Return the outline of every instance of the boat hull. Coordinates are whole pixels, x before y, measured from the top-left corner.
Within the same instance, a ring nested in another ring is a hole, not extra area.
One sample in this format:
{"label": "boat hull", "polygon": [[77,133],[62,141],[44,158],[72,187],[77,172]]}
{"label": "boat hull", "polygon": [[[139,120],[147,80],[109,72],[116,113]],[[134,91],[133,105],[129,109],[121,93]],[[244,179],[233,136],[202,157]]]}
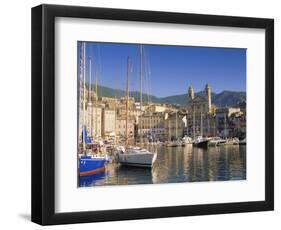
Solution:
{"label": "boat hull", "polygon": [[165,146],[170,147],[177,147],[182,146],[182,144],[178,145],[180,144],[168,144]]}
{"label": "boat hull", "polygon": [[222,140],[218,142],[217,145],[218,146],[225,145],[226,143],[226,141],[224,140]]}
{"label": "boat hull", "polygon": [[178,141],[174,141],[166,143],[166,146],[169,147],[179,147],[183,146],[183,143]]}
{"label": "boat hull", "polygon": [[203,140],[205,141],[201,141],[197,143],[192,144],[196,147],[201,148],[208,148],[209,144],[209,140]]}
{"label": "boat hull", "polygon": [[118,155],[119,161],[119,163],[123,166],[129,166],[146,168],[150,168],[153,166],[154,158],[154,154],[150,153],[122,153]]}
{"label": "boat hull", "polygon": [[87,176],[102,172],[106,171],[105,170],[105,166],[106,160],[103,158],[93,158],[87,157],[89,158],[80,158],[79,161],[79,175],[82,176]]}

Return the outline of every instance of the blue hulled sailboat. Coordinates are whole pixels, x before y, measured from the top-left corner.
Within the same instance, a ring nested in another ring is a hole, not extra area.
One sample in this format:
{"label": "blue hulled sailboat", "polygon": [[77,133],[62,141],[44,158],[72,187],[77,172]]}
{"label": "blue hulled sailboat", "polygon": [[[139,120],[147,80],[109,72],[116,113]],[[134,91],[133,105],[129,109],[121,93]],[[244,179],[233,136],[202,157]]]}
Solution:
{"label": "blue hulled sailboat", "polygon": [[[80,88],[83,82],[83,111],[82,134],[82,140],[83,148],[82,153],[78,155],[79,165],[78,163],[79,171],[79,176],[87,176],[99,173],[105,171],[105,166],[106,160],[105,156],[99,156],[98,154],[94,154],[93,151],[93,140],[87,135],[86,118],[86,107],[85,103],[86,99],[86,81],[85,77],[86,73],[86,45],[84,41],[81,45],[81,49],[80,70]],[[91,72],[91,61],[90,59],[90,63],[89,80],[90,80],[88,93],[89,91],[89,96],[88,98],[90,102],[91,100],[91,95],[90,97],[91,89],[91,77],[92,79]],[[79,106],[82,105],[79,100]],[[81,94],[78,99],[81,99]],[[80,90],[80,95],[82,91],[82,90]]]}
{"label": "blue hulled sailboat", "polygon": [[[79,175],[82,176],[87,176],[105,171],[105,166],[106,160],[104,156],[96,156],[84,153],[84,154],[79,157]],[[88,137],[86,128],[84,125],[83,130],[82,136],[83,142],[87,145],[92,145],[92,141],[91,138]]]}

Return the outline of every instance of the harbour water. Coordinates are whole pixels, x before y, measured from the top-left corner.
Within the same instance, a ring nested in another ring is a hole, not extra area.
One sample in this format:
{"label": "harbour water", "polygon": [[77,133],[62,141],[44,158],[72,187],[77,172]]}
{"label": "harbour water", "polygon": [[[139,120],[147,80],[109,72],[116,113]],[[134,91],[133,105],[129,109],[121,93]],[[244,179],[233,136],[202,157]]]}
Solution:
{"label": "harbour water", "polygon": [[245,180],[246,178],[246,146],[232,145],[227,145],[223,146],[211,147],[207,149],[198,148],[190,146],[182,147],[173,147],[157,146],[149,147],[157,150],[157,159],[152,169],[129,167],[124,167],[114,163],[107,164],[105,172],[100,173],[89,176],[79,178],[80,187],[87,187],[103,185],[117,185],[140,184],[174,183],[185,182],[214,181]]}

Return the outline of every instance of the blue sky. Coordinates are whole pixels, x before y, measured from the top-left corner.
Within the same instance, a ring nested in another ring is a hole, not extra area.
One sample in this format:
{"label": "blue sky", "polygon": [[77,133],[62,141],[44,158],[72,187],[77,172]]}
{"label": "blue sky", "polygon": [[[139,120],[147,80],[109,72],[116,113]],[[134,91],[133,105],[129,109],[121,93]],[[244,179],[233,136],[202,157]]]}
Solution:
{"label": "blue sky", "polygon": [[[195,92],[203,90],[206,83],[210,84],[213,92],[219,93],[224,90],[239,91],[246,91],[246,49],[197,47],[156,45],[143,45],[143,92],[151,94],[160,97],[175,95],[186,93],[189,85],[193,85]],[[95,78],[97,71],[99,76],[99,84],[105,86],[124,90],[125,88],[127,65],[127,58],[129,55],[131,64],[130,73],[130,90],[139,90],[139,45],[135,44],[105,43],[95,42],[86,42],[87,73],[87,78],[89,75],[89,57],[93,62],[93,78]],[[79,65],[79,59],[81,42],[78,42],[78,67]]]}

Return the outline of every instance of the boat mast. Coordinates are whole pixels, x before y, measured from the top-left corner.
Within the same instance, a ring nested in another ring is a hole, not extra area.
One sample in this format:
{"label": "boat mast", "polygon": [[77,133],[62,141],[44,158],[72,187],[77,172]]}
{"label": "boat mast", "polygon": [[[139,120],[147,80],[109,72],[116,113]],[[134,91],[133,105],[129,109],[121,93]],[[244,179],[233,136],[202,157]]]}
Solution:
{"label": "boat mast", "polygon": [[200,120],[201,124],[201,128],[200,126],[201,132],[201,134],[200,134],[203,138],[203,124],[202,113],[202,111],[200,115],[201,117],[201,122]]}
{"label": "boat mast", "polygon": [[126,140],[125,138],[126,142],[125,145],[127,148],[128,144],[128,109],[129,105],[128,107],[129,97],[129,82],[130,66],[130,58],[128,55],[127,62],[127,73],[126,88],[126,127],[125,125],[126,129]]}
{"label": "boat mast", "polygon": [[90,57],[89,62],[89,91],[88,93],[89,103],[87,103],[91,105],[90,107],[91,111],[90,112],[91,116],[89,116],[89,123],[90,135],[92,138],[92,114],[93,116],[92,112],[92,96],[91,98],[92,92],[92,84],[91,86],[92,82],[91,84],[92,74],[92,62]]}
{"label": "boat mast", "polygon": [[185,115],[185,123],[184,127],[186,128],[186,134],[183,136],[189,136],[189,128],[187,124],[188,124],[187,118],[188,119],[187,115]]}
{"label": "boat mast", "polygon": [[85,136],[84,131],[83,129],[85,128],[86,116],[86,106],[85,102],[86,98],[86,84],[85,80],[86,70],[86,50],[85,41],[83,44],[83,124],[82,128],[83,138],[83,150],[84,154],[86,150]]}
{"label": "boat mast", "polygon": [[208,115],[207,114],[208,118],[208,121],[207,119],[208,123],[208,136],[211,136],[210,131],[210,120]]}
{"label": "boat mast", "polygon": [[238,129],[236,131],[236,136],[238,136],[240,129],[240,121],[241,115],[238,119]]}
{"label": "boat mast", "polygon": [[226,138],[226,114],[224,112],[224,138]]}
{"label": "boat mast", "polygon": [[[79,89],[79,108],[79,117],[81,116],[82,120],[81,122],[79,118],[79,130],[81,126],[82,127],[81,131],[82,137],[82,145],[83,143],[83,120],[84,114],[82,114],[82,104],[80,103],[83,103],[82,98],[82,93],[83,73],[83,45],[81,42],[80,51],[80,64],[79,68],[80,70]],[[80,142],[79,139],[79,134],[78,137],[78,143]],[[79,151],[78,151],[80,154],[80,149],[78,146]]]}
{"label": "boat mast", "polygon": [[177,138],[178,125],[178,118],[177,114],[178,116],[178,111],[176,111],[176,141],[178,137]]}
{"label": "boat mast", "polygon": [[217,118],[214,118],[213,122],[213,126],[214,138],[216,135],[216,120],[215,119]]}
{"label": "boat mast", "polygon": [[170,137],[170,119],[168,118],[169,119],[168,122],[168,140],[169,142],[171,138]]}
{"label": "boat mast", "polygon": [[193,111],[193,139],[195,139],[195,111]]}
{"label": "boat mast", "polygon": [[98,74],[96,71],[96,76],[95,91],[96,95],[95,102],[95,133],[96,137],[98,136],[97,121],[98,121],[97,116],[97,111],[98,107],[97,109],[98,103]]}
{"label": "boat mast", "polygon": [[140,119],[139,123],[140,129],[140,146],[142,143],[142,45],[140,45],[139,49],[140,55],[139,66],[140,64],[139,69],[140,86]]}
{"label": "boat mast", "polygon": [[[116,146],[117,140],[117,133],[116,129],[117,117],[117,111],[116,106],[117,106],[115,102],[114,111],[115,115],[115,119],[114,123],[115,121],[114,134],[115,134],[114,137],[114,143]],[[116,101],[116,97],[115,95],[115,99]]]}

